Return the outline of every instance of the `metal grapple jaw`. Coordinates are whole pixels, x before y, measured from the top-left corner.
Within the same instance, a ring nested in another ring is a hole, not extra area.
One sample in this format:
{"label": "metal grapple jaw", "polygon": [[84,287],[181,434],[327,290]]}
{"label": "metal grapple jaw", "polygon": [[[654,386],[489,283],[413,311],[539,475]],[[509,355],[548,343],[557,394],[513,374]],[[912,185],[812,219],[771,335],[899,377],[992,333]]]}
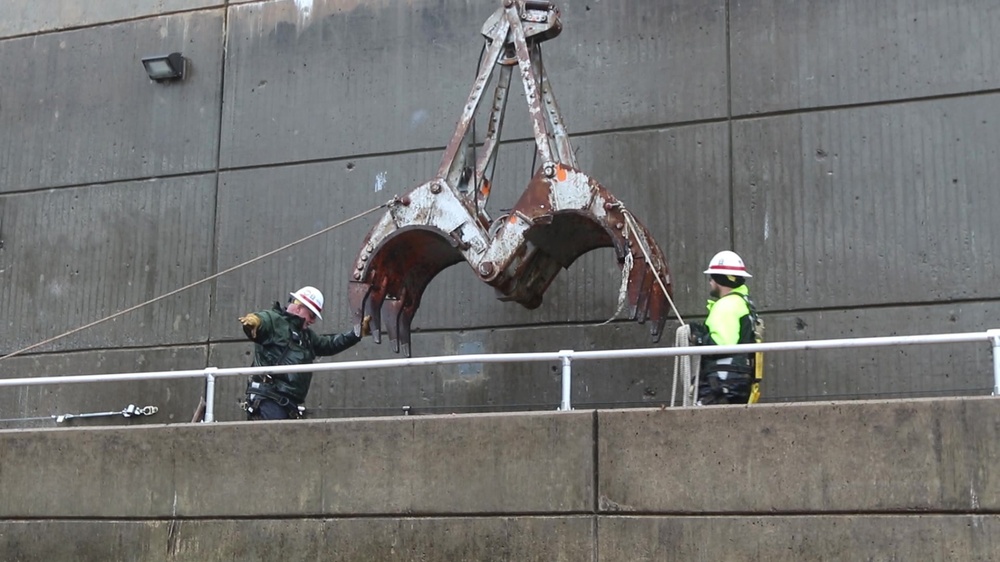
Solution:
{"label": "metal grapple jaw", "polygon": [[[650,320],[650,333],[658,341],[670,309],[671,284],[666,260],[649,232],[618,199],[591,177],[579,170],[541,61],[539,43],[559,34],[558,9],[546,2],[506,0],[484,27],[487,43],[473,90],[435,178],[391,202],[389,210],[370,231],[354,264],[349,287],[349,302],[356,324],[366,315],[372,316],[372,335],[378,344],[384,328],[395,350],[409,356],[411,325],[427,285],[444,269],[465,260],[482,282],[494,287],[501,301],[514,301],[531,310],[541,305],[544,293],[561,269],[569,268],[584,252],[612,246],[624,276],[618,303],[626,305],[628,317],[641,323]],[[493,219],[486,210],[499,139],[510,76],[515,65],[520,71],[533,123],[537,154],[543,162],[512,209]],[[468,158],[469,131],[486,85],[496,68],[500,69],[480,158]]]}

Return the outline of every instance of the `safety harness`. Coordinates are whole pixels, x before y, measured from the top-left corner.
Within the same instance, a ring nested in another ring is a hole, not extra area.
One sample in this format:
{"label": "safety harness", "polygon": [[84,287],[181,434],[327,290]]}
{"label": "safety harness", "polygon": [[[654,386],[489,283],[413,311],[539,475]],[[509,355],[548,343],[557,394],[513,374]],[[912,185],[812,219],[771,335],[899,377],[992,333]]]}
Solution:
{"label": "safety harness", "polygon": [[[285,381],[275,378],[271,375],[250,375],[245,393],[246,397],[242,405],[248,415],[253,415],[260,411],[260,402],[265,399],[271,400],[287,411],[292,418],[301,418],[305,409],[289,397],[294,394],[294,388]],[[292,340],[290,339],[273,362],[273,366],[283,365],[292,349]],[[287,314],[278,302],[274,302],[273,309],[284,315]],[[297,343],[309,345],[309,338],[300,336]],[[298,334],[293,331],[293,336]]]}
{"label": "safety harness", "polygon": [[[753,377],[751,385],[751,391],[748,403],[753,404],[758,402],[760,397],[760,386],[763,376],[763,353],[758,351],[754,353],[750,356],[750,366]],[[754,343],[763,343],[764,327],[763,319],[760,318],[753,302],[748,295],[740,294],[747,306],[749,311],[749,317],[752,329]]]}
{"label": "safety harness", "polygon": [[[719,372],[725,372],[738,373],[751,376],[748,403],[752,404],[758,402],[760,397],[760,386],[763,376],[763,354],[759,352],[747,354],[747,364],[741,364],[735,361],[735,356],[705,357],[706,365],[701,371],[702,375]],[[749,326],[745,325],[741,318],[740,337],[738,343],[763,343],[764,324],[757,312],[755,305],[749,296],[741,293],[732,292],[721,298],[733,295],[741,297],[747,305]]]}

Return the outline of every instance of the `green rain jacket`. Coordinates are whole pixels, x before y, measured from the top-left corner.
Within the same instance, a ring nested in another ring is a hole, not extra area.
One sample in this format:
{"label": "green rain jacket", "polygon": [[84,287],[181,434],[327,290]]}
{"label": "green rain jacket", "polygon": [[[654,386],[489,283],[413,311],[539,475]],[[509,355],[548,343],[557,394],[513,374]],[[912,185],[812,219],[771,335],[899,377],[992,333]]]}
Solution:
{"label": "green rain jacket", "polygon": [[[337,354],[357,344],[362,339],[352,331],[341,334],[319,335],[309,328],[303,328],[303,319],[287,312],[276,302],[274,308],[254,313],[262,320],[254,338],[254,358],[252,366],[273,366],[311,364],[317,356],[328,356]],[[311,383],[312,373],[277,373],[271,375],[269,380],[274,390],[298,404],[302,404],[305,400]]]}

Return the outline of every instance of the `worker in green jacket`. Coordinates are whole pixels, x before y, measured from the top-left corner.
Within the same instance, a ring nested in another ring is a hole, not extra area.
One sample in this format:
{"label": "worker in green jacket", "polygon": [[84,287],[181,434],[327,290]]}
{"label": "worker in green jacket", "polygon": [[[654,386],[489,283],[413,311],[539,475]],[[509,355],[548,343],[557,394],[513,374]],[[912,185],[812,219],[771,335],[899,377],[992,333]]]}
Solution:
{"label": "worker in green jacket", "polygon": [[[254,357],[252,366],[275,366],[309,364],[318,356],[334,355],[353,346],[370,333],[370,317],[365,317],[360,326],[341,334],[318,335],[310,327],[321,315],[324,299],[322,293],[314,287],[306,286],[290,294],[288,307],[283,309],[277,301],[272,309],[251,313],[239,318],[245,334],[254,344]],[[251,376],[247,387],[244,405],[249,420],[298,419],[310,386],[312,373],[277,373]]]}
{"label": "worker in green jacket", "polygon": [[[753,343],[758,339],[758,320],[755,308],[749,296],[746,280],[752,277],[747,271],[742,258],[734,252],[726,250],[715,255],[704,273],[709,275],[710,295],[713,299],[708,302],[708,315],[704,324],[691,324],[691,340],[694,345],[731,345]],[[723,404],[743,404],[756,402],[759,395],[760,370],[757,354],[717,354],[702,355],[698,389],[698,405]]]}

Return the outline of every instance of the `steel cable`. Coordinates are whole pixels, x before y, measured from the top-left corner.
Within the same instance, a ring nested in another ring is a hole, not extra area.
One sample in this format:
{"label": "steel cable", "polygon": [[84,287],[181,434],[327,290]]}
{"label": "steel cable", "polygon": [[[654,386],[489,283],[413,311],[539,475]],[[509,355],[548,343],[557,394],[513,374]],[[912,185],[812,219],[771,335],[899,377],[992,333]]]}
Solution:
{"label": "steel cable", "polygon": [[106,317],[7,354],[0,357],[0,361],[13,357],[100,324],[119,317],[207,282],[261,260],[326,233],[388,206],[391,201],[361,213],[309,235],[217,273],[126,309]]}

